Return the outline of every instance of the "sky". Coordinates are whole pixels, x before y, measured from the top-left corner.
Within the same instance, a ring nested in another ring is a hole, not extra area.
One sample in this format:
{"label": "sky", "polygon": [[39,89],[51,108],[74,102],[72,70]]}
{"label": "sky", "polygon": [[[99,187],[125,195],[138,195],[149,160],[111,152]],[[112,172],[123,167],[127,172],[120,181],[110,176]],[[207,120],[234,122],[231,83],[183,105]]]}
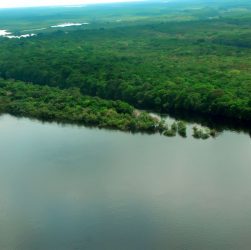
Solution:
{"label": "sky", "polygon": [[5,8],[20,7],[24,7],[43,6],[47,6],[66,5],[75,5],[88,4],[114,2],[129,2],[138,1],[136,0],[0,0],[0,8]]}

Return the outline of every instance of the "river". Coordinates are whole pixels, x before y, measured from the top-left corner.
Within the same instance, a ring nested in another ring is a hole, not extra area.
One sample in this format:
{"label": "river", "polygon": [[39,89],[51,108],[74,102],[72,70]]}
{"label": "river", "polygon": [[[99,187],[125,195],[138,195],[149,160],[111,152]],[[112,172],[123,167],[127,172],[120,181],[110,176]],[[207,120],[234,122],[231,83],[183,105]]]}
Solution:
{"label": "river", "polygon": [[158,135],[133,134],[52,123],[43,123],[33,120],[3,115],[0,120],[0,249],[37,250],[66,250],[75,249],[98,250],[231,250],[249,250],[251,245],[251,140],[247,134],[226,131],[216,138],[203,141],[189,137],[185,139],[180,137],[168,138]]}

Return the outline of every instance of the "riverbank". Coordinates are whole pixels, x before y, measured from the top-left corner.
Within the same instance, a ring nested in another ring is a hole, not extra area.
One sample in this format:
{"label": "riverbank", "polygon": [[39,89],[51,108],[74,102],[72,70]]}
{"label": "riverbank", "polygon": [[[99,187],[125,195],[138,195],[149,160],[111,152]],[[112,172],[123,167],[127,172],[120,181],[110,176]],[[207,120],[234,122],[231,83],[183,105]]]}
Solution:
{"label": "riverbank", "polygon": [[87,96],[82,95],[78,89],[74,88],[66,90],[62,90],[58,88],[29,84],[17,81],[7,80],[0,80],[0,111],[3,113],[8,113],[17,116],[23,116],[48,121],[55,121],[65,123],[74,123],[89,126],[95,126],[101,128],[115,129],[123,131],[138,132],[145,132],[152,133],[164,131],[165,127],[161,120],[155,118],[145,112],[136,112],[135,108],[125,102],[117,101],[104,100],[100,98]]}
{"label": "riverbank", "polygon": [[[64,90],[54,87],[42,86],[11,80],[6,80],[0,79],[0,112],[9,114],[20,117],[24,117],[35,118],[44,121],[54,121],[62,123],[67,123],[83,125],[91,127],[95,127],[118,130],[126,132],[139,133],[159,133],[167,137],[172,137],[179,135],[185,138],[189,133],[187,131],[187,124],[182,121],[174,121],[170,122],[155,114],[144,111],[137,110],[132,106],[124,102],[120,101],[105,100],[97,97],[93,97],[82,95],[79,89],[75,88]],[[191,135],[197,139],[206,139],[216,136],[216,131],[207,128],[204,133],[200,133],[201,137],[196,134]]]}

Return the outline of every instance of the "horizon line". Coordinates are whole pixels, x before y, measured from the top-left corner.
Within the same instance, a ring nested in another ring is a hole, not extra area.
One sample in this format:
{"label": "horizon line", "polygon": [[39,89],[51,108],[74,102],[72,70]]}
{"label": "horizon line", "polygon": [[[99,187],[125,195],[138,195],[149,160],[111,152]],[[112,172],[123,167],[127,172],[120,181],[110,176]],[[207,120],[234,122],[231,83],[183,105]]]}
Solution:
{"label": "horizon line", "polygon": [[85,2],[77,4],[72,3],[66,4],[57,4],[49,5],[51,4],[39,5],[34,5],[16,6],[5,6],[1,7],[0,5],[0,9],[12,9],[29,8],[35,8],[50,7],[54,8],[55,7],[61,7],[70,8],[70,7],[74,8],[83,7],[89,5],[94,5],[111,4],[128,3],[145,2],[150,1],[148,0],[122,0],[116,1],[106,0],[108,1],[100,2]]}

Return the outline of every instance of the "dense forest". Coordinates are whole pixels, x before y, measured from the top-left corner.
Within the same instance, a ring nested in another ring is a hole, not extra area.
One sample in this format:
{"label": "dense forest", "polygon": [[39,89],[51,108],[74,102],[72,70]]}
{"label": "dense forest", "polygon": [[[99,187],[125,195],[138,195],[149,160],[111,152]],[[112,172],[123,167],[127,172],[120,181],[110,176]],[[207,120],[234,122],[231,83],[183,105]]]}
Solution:
{"label": "dense forest", "polygon": [[7,81],[0,78],[0,112],[8,113],[17,116],[22,116],[40,119],[46,121],[53,121],[82,124],[89,126],[96,126],[101,128],[118,129],[123,131],[140,132],[147,132],[151,133],[156,132],[162,132],[165,128],[165,126],[161,120],[155,118],[144,112],[139,112],[129,105],[120,101],[110,101],[101,99],[97,97],[83,96],[77,88],[73,88],[66,90],[61,90],[55,87],[40,86],[32,84],[26,84],[22,82],[12,81]]}
{"label": "dense forest", "polygon": [[[246,6],[247,2],[243,1],[245,5],[240,8],[230,8],[223,11],[221,7],[207,8],[203,6],[204,15],[198,16],[196,9],[189,10],[166,16],[164,10],[161,11],[162,15],[150,15],[146,21],[128,21],[119,25],[95,26],[95,28],[61,29],[51,32],[41,32],[32,38],[24,39],[14,39],[0,38],[0,76],[4,79],[14,79],[29,83],[64,89],[76,89],[86,96],[98,97],[109,100],[118,100],[126,102],[138,108],[164,113],[179,111],[213,117],[229,118],[250,124],[251,120],[251,37],[250,27],[251,23],[251,15],[250,6]],[[179,17],[176,21],[171,16]],[[153,10],[149,7],[148,11]],[[188,16],[192,18],[184,18]]]}

